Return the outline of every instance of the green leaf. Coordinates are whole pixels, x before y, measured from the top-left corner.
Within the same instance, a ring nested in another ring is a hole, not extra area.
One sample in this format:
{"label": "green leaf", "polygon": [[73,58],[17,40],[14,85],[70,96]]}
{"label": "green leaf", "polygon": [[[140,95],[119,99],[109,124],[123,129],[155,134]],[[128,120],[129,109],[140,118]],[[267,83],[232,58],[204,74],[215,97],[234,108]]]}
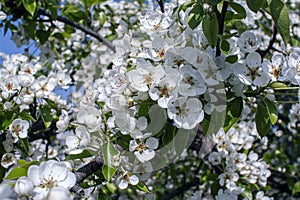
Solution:
{"label": "green leaf", "polygon": [[13,119],[13,114],[15,114],[11,111],[4,111],[6,112],[1,111],[0,114],[0,130],[4,130],[8,129],[9,125],[12,123]]}
{"label": "green leaf", "polygon": [[19,117],[24,120],[30,121],[34,121],[32,122],[36,121],[31,115],[28,111],[29,110],[23,110],[22,112],[18,113],[17,117]]}
{"label": "green leaf", "polygon": [[163,133],[162,140],[163,144],[166,145],[170,143],[176,135],[177,131],[176,132],[176,127],[171,124],[172,123],[167,123],[165,128],[165,132]]}
{"label": "green leaf", "polygon": [[36,33],[37,38],[38,38],[40,43],[43,44],[47,41],[48,41],[48,39],[52,32],[51,30],[46,31],[44,30],[37,30]]}
{"label": "green leaf", "polygon": [[271,124],[273,125],[277,122],[278,118],[278,112],[276,107],[274,103],[275,102],[273,102],[266,98],[264,101],[269,115]]}
{"label": "green leaf", "polygon": [[136,186],[138,189],[147,193],[151,193],[150,192],[146,185],[140,181]]}
{"label": "green leaf", "polygon": [[34,161],[30,162],[23,161],[20,163],[24,163],[23,164],[18,166],[13,169],[9,173],[5,178],[7,180],[15,180],[22,176],[27,176],[27,172],[29,167],[32,165],[38,165],[39,163],[38,161]]}
{"label": "green leaf", "polygon": [[104,22],[105,23],[107,18],[105,13],[104,12],[100,12],[99,15],[99,19],[101,27],[103,24],[104,26]]}
{"label": "green leaf", "polygon": [[29,156],[30,145],[28,139],[29,138],[20,138],[19,142],[20,146],[18,147],[21,147],[24,153],[25,153]]}
{"label": "green leaf", "polygon": [[274,89],[281,89],[288,88],[288,87],[285,83],[279,82],[274,82],[269,85],[269,86]]}
{"label": "green leaf", "polygon": [[300,181],[299,181],[295,183],[292,191],[292,194],[295,195],[295,194],[300,192]]}
{"label": "green leaf", "polygon": [[223,53],[225,53],[227,56],[229,49],[230,51],[230,45],[228,41],[226,40],[222,40],[221,42],[221,46],[220,46]]}
{"label": "green leaf", "polygon": [[82,150],[84,151],[78,154],[72,154],[68,155],[65,159],[65,161],[79,159],[85,158],[93,156],[91,152],[89,150],[85,149],[86,150]]}
{"label": "green leaf", "polygon": [[234,32],[230,34],[218,35],[218,37],[222,40],[226,40],[231,38],[237,35],[238,33],[239,32]]}
{"label": "green leaf", "polygon": [[222,1],[220,0],[206,0],[204,1],[213,6],[218,6],[216,5]]}
{"label": "green leaf", "polygon": [[107,182],[105,185],[109,191],[113,194],[115,194],[117,190],[117,188],[115,184],[110,182]]}
{"label": "green leaf", "polygon": [[215,13],[212,13],[212,15],[206,15],[203,20],[202,24],[203,32],[208,41],[208,42],[213,49],[216,46],[217,42],[217,37],[219,28],[218,25],[218,21]]}
{"label": "green leaf", "polygon": [[230,2],[229,3],[230,7],[238,14],[241,19],[246,18],[247,14],[245,8],[239,4],[238,3]]}
{"label": "green leaf", "polygon": [[42,105],[38,108],[40,108],[41,115],[45,126],[45,128],[47,128],[51,125],[53,118],[50,107],[46,105]]}
{"label": "green leaf", "polygon": [[230,55],[232,56],[227,56],[226,58],[226,62],[233,64],[233,63],[237,62],[238,58],[238,56],[236,55]]}
{"label": "green leaf", "polygon": [[195,4],[195,5],[189,13],[189,15],[187,20],[190,27],[190,28],[195,29],[201,22],[203,18],[203,8],[201,4]]}
{"label": "green leaf", "polygon": [[268,6],[270,10],[270,13],[275,24],[277,28],[285,43],[286,45],[289,41],[290,37],[290,23],[288,10],[285,4],[280,0],[268,0]]}
{"label": "green leaf", "polygon": [[265,1],[266,0],[246,0],[247,5],[249,9],[256,13],[259,11],[259,10],[263,5]]}
{"label": "green leaf", "polygon": [[110,181],[111,179],[114,175],[117,170],[116,168],[110,167],[106,165],[103,165],[102,170],[103,175],[107,181]]}
{"label": "green leaf", "polygon": [[2,182],[6,172],[6,169],[4,167],[0,166],[0,184]]}
{"label": "green leaf", "polygon": [[102,152],[104,161],[104,164],[110,167],[113,167],[114,165],[115,159],[114,157],[119,155],[121,153],[116,149],[115,149],[114,145],[110,142],[108,141],[107,143],[103,144],[102,148]]}
{"label": "green leaf", "polygon": [[257,109],[255,117],[256,128],[260,136],[263,137],[269,132],[270,126],[271,124],[268,111],[266,107],[262,101],[259,101],[257,108]]}
{"label": "green leaf", "polygon": [[224,131],[226,132],[237,122],[241,115],[243,108],[243,99],[241,97],[237,97],[232,100],[228,102],[226,110],[226,117],[224,125]]}
{"label": "green leaf", "polygon": [[149,110],[149,114],[150,122],[146,130],[154,135],[160,132],[164,127],[167,120],[167,117],[166,110],[162,108],[156,104],[152,106],[151,106]]}
{"label": "green leaf", "polygon": [[36,1],[37,0],[23,0],[23,4],[25,8],[30,14],[31,15],[33,16],[35,12],[37,6]]}

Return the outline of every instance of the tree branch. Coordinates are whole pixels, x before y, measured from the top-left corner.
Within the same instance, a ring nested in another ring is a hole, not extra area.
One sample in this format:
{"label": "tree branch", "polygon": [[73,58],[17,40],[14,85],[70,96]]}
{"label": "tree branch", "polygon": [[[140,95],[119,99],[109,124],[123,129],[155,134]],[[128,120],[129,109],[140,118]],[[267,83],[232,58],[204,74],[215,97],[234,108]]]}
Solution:
{"label": "tree branch", "polygon": [[159,4],[161,12],[164,13],[164,4],[163,0],[157,0],[158,5]]}
{"label": "tree branch", "polygon": [[162,198],[161,200],[169,200],[180,194],[181,194],[185,191],[186,191],[192,187],[195,186],[199,185],[199,178],[195,177],[191,182],[189,182],[182,186],[176,189]]}
{"label": "tree branch", "polygon": [[268,53],[269,53],[269,52],[272,48],[276,40],[276,38],[277,32],[278,32],[274,22],[272,22],[272,28],[273,32],[272,37],[267,48],[268,49],[266,49],[263,51],[261,51],[259,52],[262,58]]}
{"label": "tree branch", "polygon": [[[228,6],[228,2],[226,1],[224,1],[222,8],[221,14],[218,15],[218,23],[219,29],[218,33],[219,35],[223,35],[224,29],[224,25],[225,17]],[[220,39],[218,38],[216,49],[216,57],[220,56],[221,54],[220,43]]]}
{"label": "tree branch", "polygon": [[[57,16],[56,20],[71,26],[82,31],[87,34],[93,37],[104,44],[105,45],[110,49],[115,52],[116,52],[115,47],[106,39],[93,30],[81,25],[81,24],[78,23],[70,20],[62,16]],[[44,10],[40,9],[39,12],[40,14],[48,17],[51,19],[53,19],[51,14],[48,12]]]}
{"label": "tree branch", "polygon": [[76,185],[71,188],[71,191],[75,192],[76,194],[74,199],[77,200],[82,199],[82,198],[84,195],[85,194],[83,190],[83,189],[77,184],[81,182],[90,175],[94,173],[98,170],[102,168],[104,162],[102,158],[98,156],[92,161],[86,165],[80,168],[75,172],[76,180]]}

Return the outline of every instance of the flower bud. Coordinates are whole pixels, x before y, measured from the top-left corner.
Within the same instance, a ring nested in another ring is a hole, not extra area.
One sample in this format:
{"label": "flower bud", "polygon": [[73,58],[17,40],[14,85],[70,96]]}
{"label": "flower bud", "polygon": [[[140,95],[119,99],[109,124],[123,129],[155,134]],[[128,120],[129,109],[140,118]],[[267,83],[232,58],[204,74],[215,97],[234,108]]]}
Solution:
{"label": "flower bud", "polygon": [[14,191],[20,196],[28,196],[33,191],[34,187],[33,182],[28,177],[22,176],[24,177],[20,177],[16,182],[14,187]]}

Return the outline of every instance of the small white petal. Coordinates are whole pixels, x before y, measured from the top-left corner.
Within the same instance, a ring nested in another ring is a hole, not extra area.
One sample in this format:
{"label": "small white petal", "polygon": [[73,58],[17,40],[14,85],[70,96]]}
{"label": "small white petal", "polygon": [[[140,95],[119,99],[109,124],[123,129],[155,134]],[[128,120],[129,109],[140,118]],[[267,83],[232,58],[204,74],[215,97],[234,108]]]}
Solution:
{"label": "small white petal", "polygon": [[129,180],[130,184],[135,185],[137,185],[139,182],[139,180],[137,176],[135,175],[131,175],[133,176],[130,176]]}
{"label": "small white petal", "polygon": [[151,137],[146,140],[146,144],[150,149],[154,149],[153,150],[158,148],[159,142],[157,138]]}
{"label": "small white petal", "polygon": [[126,180],[122,179],[121,180],[118,186],[120,189],[126,189],[128,186],[128,182]]}

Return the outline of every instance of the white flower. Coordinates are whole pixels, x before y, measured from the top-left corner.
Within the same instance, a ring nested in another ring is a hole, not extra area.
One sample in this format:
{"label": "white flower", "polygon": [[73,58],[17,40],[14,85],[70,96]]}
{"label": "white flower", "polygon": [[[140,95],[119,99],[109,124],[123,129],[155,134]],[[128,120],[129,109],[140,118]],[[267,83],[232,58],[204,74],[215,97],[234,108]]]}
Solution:
{"label": "white flower", "polygon": [[62,187],[68,189],[75,185],[76,181],[76,179],[75,175],[71,172],[69,170],[63,162],[59,162],[54,160],[49,160],[41,163],[40,166],[34,165],[30,166],[28,170],[28,176],[32,181],[35,187],[33,193],[35,198],[42,198],[42,199],[46,198],[49,193],[50,189],[54,187]]}
{"label": "white flower", "polygon": [[242,50],[240,51],[247,52],[253,52],[257,50],[259,46],[259,41],[255,35],[252,31],[246,31],[244,32],[243,32],[238,40],[238,47]]}
{"label": "white flower", "polygon": [[125,173],[117,179],[119,179],[118,187],[121,189],[126,189],[128,186],[128,184],[135,185],[137,185],[139,182],[139,180],[137,176],[135,175],[130,174],[132,173],[126,172]]}
{"label": "white flower", "polygon": [[165,74],[164,70],[162,66],[154,66],[149,62],[141,58],[137,60],[137,68],[128,72],[127,77],[130,83],[130,86],[138,91],[144,92],[148,91],[152,84],[161,79]]}
{"label": "white flower", "polygon": [[168,106],[169,101],[173,98],[178,96],[176,88],[176,80],[173,79],[177,77],[176,74],[171,74],[154,84],[152,86],[149,91],[149,95],[151,99],[157,101],[158,105],[163,108],[167,108]]}
{"label": "white flower", "polygon": [[0,185],[0,199],[3,200],[13,200],[17,199],[17,197],[14,192],[13,189],[13,188],[10,182],[3,181]]}
{"label": "white flower", "polygon": [[9,129],[12,134],[12,135],[15,139],[15,142],[18,141],[19,138],[23,138],[22,139],[27,137],[28,129],[29,129],[29,125],[28,121],[17,118],[18,119],[16,119],[10,124]]}
{"label": "white flower", "polygon": [[80,109],[77,115],[77,119],[80,124],[85,125],[86,125],[89,131],[94,132],[100,130],[100,126],[102,121],[101,114],[102,114],[101,111],[94,107],[90,106],[88,106],[88,107]]}
{"label": "white flower", "polygon": [[202,109],[202,104],[200,100],[196,98],[179,97],[180,98],[177,98],[169,104],[167,111],[168,116],[169,118],[174,120],[175,123],[178,128],[188,129],[189,130],[194,128],[203,120],[204,116],[204,112]]}
{"label": "white flower", "polygon": [[113,94],[109,99],[108,97],[106,104],[110,109],[120,111],[120,110],[124,110],[127,105],[127,101],[126,97],[122,94]]}
{"label": "white flower", "polygon": [[230,191],[226,190],[225,189],[224,193],[222,189],[219,189],[218,191],[218,195],[214,198],[217,200],[236,200],[238,199],[238,195],[235,194]]}
{"label": "white flower", "polygon": [[34,76],[26,73],[22,74],[19,74],[17,77],[19,85],[23,87],[31,85],[34,81]]}
{"label": "white flower", "polygon": [[222,186],[224,186],[225,185],[227,189],[232,190],[233,190],[237,187],[236,184],[236,183],[239,179],[239,175],[236,173],[230,170],[231,171],[225,172],[223,173],[218,176],[219,180],[219,184]]}
{"label": "white flower", "polygon": [[112,90],[112,92],[116,93],[120,93],[124,92],[128,85],[128,81],[126,77],[123,73],[118,73],[112,76],[108,79],[108,84],[109,82]]}
{"label": "white flower", "polygon": [[72,80],[69,74],[67,74],[63,71],[59,71],[56,73],[57,83],[61,88],[66,89],[70,86],[67,85],[70,84]]}
{"label": "white flower", "polygon": [[69,191],[68,189],[61,187],[55,187],[51,188],[47,196],[47,200],[72,200],[73,198],[73,197]]}
{"label": "white flower", "polygon": [[68,126],[69,122],[69,117],[67,111],[63,110],[62,111],[62,112],[60,116],[59,115],[59,119],[56,123],[57,131],[58,132],[60,133],[66,130]]}
{"label": "white flower", "polygon": [[243,84],[250,85],[261,86],[265,85],[269,82],[270,78],[268,74],[264,71],[261,65],[261,56],[257,52],[253,52],[253,53],[248,54],[246,58],[246,62],[244,64],[238,63],[232,66],[234,68],[233,72],[240,80]]}
{"label": "white flower", "polygon": [[39,78],[35,80],[32,86],[36,92],[36,96],[39,98],[43,98],[41,97],[47,96],[54,90],[57,85],[57,79],[55,77],[49,76],[49,78],[48,78],[44,76],[40,76]]}
{"label": "white flower", "polygon": [[287,67],[285,63],[285,59],[283,55],[281,54],[274,54],[271,59],[271,63],[269,60],[265,59],[264,60],[262,64],[262,66],[263,70],[267,72],[270,77],[272,81],[278,81],[276,80],[282,81],[286,78],[283,76],[283,72],[286,67]]}
{"label": "white flower", "polygon": [[216,165],[221,164],[221,160],[222,158],[220,154],[221,153],[216,152],[212,152],[212,154],[211,152],[208,158],[209,162],[213,164],[211,165]]}
{"label": "white flower", "polygon": [[14,187],[14,191],[20,196],[29,196],[32,192],[34,188],[34,186],[32,180],[27,177],[23,176],[24,177],[20,177],[16,182]]}
{"label": "white flower", "polygon": [[204,81],[200,73],[189,65],[183,65],[179,70],[180,76],[178,86],[178,93],[184,96],[194,96],[204,94],[206,90],[206,86]]}
{"label": "white flower", "polygon": [[17,161],[14,155],[15,154],[10,153],[6,153],[2,156],[1,160],[1,164],[4,168],[8,168],[16,163],[17,163]]}
{"label": "white flower", "polygon": [[75,129],[75,131],[76,135],[71,135],[66,137],[66,144],[68,148],[69,153],[72,154],[78,154],[82,152],[82,149],[88,145],[90,141],[90,135],[88,131],[87,131],[85,127],[81,126],[80,126]]}
{"label": "white flower", "polygon": [[[2,89],[2,95],[4,96],[8,96],[8,94],[13,94],[17,92],[20,88],[19,84],[17,80],[16,76],[8,76],[4,81],[0,83],[0,88]],[[3,93],[9,93],[5,95]]]}
{"label": "white flower", "polygon": [[2,11],[0,11],[0,20],[5,20],[7,16],[6,13],[5,13]]}
{"label": "white flower", "polygon": [[140,162],[145,162],[150,160],[154,158],[155,156],[155,152],[154,150],[158,148],[159,143],[158,139],[157,139],[153,137],[150,137],[146,139],[146,142],[142,141],[141,140],[138,144],[136,141],[137,140],[131,140],[129,146],[129,148],[130,152],[134,152],[135,155]]}

